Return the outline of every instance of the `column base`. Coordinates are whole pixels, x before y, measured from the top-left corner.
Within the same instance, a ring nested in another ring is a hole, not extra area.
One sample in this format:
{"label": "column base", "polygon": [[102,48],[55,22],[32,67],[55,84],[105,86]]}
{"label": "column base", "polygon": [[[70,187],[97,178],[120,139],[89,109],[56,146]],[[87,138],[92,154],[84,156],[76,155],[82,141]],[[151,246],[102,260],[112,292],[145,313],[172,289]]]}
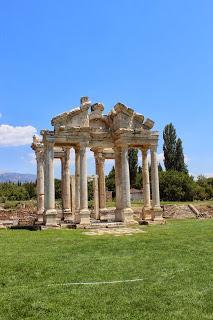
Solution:
{"label": "column base", "polygon": [[86,209],[81,209],[79,214],[80,216],[80,224],[83,225],[90,225],[90,210]]}
{"label": "column base", "polygon": [[146,216],[148,216],[152,215],[150,213],[151,207],[149,206],[144,206],[142,209],[141,215],[141,219],[144,220],[148,217]]}
{"label": "column base", "polygon": [[50,209],[46,211],[45,214],[45,218],[46,222],[45,225],[48,226],[57,226],[57,211],[54,209]]}
{"label": "column base", "polygon": [[80,218],[80,210],[78,209],[75,210],[74,219],[74,223],[79,224],[81,219]]}
{"label": "column base", "polygon": [[135,220],[133,218],[133,212],[132,208],[125,208],[123,209],[116,209],[115,212],[115,221],[117,222],[134,223],[135,223]]}
{"label": "column base", "polygon": [[40,223],[43,223],[44,221],[44,210],[40,211],[37,212],[38,217],[37,221]]}
{"label": "column base", "polygon": [[72,214],[71,209],[63,209],[63,213],[64,221],[72,221],[73,219],[73,218]]}
{"label": "column base", "polygon": [[161,207],[157,206],[156,206],[152,208],[151,211],[151,220],[162,220],[163,222],[162,212],[163,214],[163,209]]}
{"label": "column base", "polygon": [[105,207],[106,208],[101,208],[99,209],[99,213],[98,217],[100,217],[96,220],[101,220],[102,216],[104,218],[107,214],[109,210]]}

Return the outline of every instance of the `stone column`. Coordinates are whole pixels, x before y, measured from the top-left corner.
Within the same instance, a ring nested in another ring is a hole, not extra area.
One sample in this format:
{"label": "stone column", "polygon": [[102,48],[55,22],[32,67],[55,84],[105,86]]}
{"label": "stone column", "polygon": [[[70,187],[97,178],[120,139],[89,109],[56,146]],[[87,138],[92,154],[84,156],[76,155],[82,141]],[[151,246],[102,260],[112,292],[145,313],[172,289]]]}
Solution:
{"label": "stone column", "polygon": [[121,202],[122,182],[121,175],[122,177],[121,164],[121,151],[119,147],[118,147],[114,149],[115,155],[115,176],[116,194],[116,203],[115,220],[118,221],[122,221],[121,212],[121,207],[122,209]]}
{"label": "stone column", "polygon": [[123,208],[131,208],[130,188],[130,179],[129,168],[128,151],[128,147],[122,147],[121,150],[122,171],[122,180],[123,198],[122,200]]}
{"label": "stone column", "polygon": [[37,169],[37,206],[38,222],[43,222],[44,208],[44,151],[42,150],[36,150]]}
{"label": "stone column", "polygon": [[98,175],[94,176],[93,181],[93,188],[94,204],[94,218],[98,220],[100,220],[99,203],[99,189],[98,180],[98,176],[96,176]]}
{"label": "stone column", "polygon": [[151,209],[150,194],[150,182],[149,175],[148,156],[148,147],[144,146],[141,150],[142,150],[142,167],[143,185],[143,199],[144,205],[142,211],[142,219],[145,219],[146,217],[146,211],[148,211]]}
{"label": "stone column", "polygon": [[[119,192],[120,194],[120,204],[119,204],[121,209],[116,212],[116,216],[115,217],[116,221],[123,221],[127,223],[133,222],[133,211],[131,207],[130,190],[130,181],[129,168],[128,151],[128,147],[126,146],[122,146],[120,150],[120,157],[119,157],[121,161],[121,179],[122,183],[121,183]],[[120,210],[120,214],[119,213]]]}
{"label": "stone column", "polygon": [[64,220],[71,220],[71,205],[70,186],[70,148],[68,147],[64,147],[63,149],[64,153],[64,157],[62,163],[62,171],[63,175],[62,177],[63,181],[62,183],[63,187],[62,189],[63,211]]}
{"label": "stone column", "polygon": [[57,216],[59,220],[64,220],[64,177],[63,179],[64,175],[64,171],[65,167],[64,162],[64,157],[62,157],[60,158],[61,164],[61,192],[62,206],[62,210],[60,211],[58,211]]}
{"label": "stone column", "polygon": [[72,217],[74,220],[75,212],[75,207],[76,203],[75,198],[75,176],[71,176],[70,178],[71,184],[71,209]]}
{"label": "stone column", "polygon": [[99,193],[99,204],[100,210],[105,210],[106,208],[106,191],[105,178],[105,174],[104,169],[105,159],[103,156],[102,152],[97,152],[96,154],[95,152],[96,168],[96,174],[98,175]]}
{"label": "stone column", "polygon": [[162,214],[161,213],[162,209],[160,206],[160,202],[159,183],[158,167],[157,154],[157,146],[155,145],[153,146],[151,146],[151,170],[152,188],[152,209],[154,212],[152,218],[153,219],[157,218],[158,217],[162,218]]}
{"label": "stone column", "polygon": [[56,226],[57,224],[57,213],[55,209],[55,195],[54,174],[54,167],[53,163],[54,161],[54,143],[52,142],[46,142],[45,145],[45,215],[46,225],[49,226]]}
{"label": "stone column", "polygon": [[80,210],[80,148],[81,147],[77,146],[75,148],[75,215],[74,219],[75,223],[80,223],[80,214],[79,216]]}
{"label": "stone column", "polygon": [[90,212],[88,209],[88,193],[87,174],[87,161],[86,144],[82,144],[80,148],[80,224],[86,224],[86,225],[90,224]]}

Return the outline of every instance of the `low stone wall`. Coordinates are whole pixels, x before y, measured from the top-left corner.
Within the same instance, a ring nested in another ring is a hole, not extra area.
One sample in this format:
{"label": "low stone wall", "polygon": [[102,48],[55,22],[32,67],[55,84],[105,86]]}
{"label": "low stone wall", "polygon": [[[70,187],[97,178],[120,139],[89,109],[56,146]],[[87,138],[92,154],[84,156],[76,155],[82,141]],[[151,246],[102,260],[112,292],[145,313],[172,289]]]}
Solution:
{"label": "low stone wall", "polygon": [[2,209],[1,211],[0,209],[0,224],[9,224],[19,220],[29,220],[29,223],[33,219],[35,220],[37,217],[36,211],[24,209],[14,210],[6,210]]}
{"label": "low stone wall", "polygon": [[198,210],[200,214],[199,213],[199,218],[213,218],[213,206],[211,205],[195,205],[196,209]]}
{"label": "low stone wall", "polygon": [[163,208],[163,217],[168,219],[169,218],[178,219],[195,218],[196,218],[196,216],[194,212],[190,209],[188,205],[164,205]]}

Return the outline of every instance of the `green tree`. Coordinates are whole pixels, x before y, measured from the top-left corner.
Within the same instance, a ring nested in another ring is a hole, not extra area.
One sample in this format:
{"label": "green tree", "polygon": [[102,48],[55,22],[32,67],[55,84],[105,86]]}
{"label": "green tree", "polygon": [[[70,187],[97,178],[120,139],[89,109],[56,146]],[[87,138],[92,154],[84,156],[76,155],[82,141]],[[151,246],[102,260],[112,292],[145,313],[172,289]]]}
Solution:
{"label": "green tree", "polygon": [[129,159],[129,164],[130,180],[130,184],[131,188],[134,188],[136,184],[137,175],[138,169],[138,149],[132,148],[130,148],[128,153]]}
{"label": "green tree", "polygon": [[142,189],[143,180],[142,177],[142,167],[140,166],[138,166],[138,170],[136,179],[135,188],[140,190],[141,189]]}
{"label": "green tree", "polygon": [[167,170],[169,171],[165,171],[159,172],[160,190],[161,199],[165,201],[193,201],[196,184],[191,176],[187,175],[183,172],[179,172],[174,170]]}
{"label": "green tree", "polygon": [[163,136],[164,142],[163,146],[164,156],[164,163],[166,170],[171,170],[175,169],[175,165],[176,147],[176,131],[172,123],[171,123],[167,125],[166,125],[163,132]]}
{"label": "green tree", "polygon": [[60,179],[55,179],[55,199],[61,199],[62,197],[62,184]]}
{"label": "green tree", "polygon": [[163,171],[163,169],[161,163],[159,162],[158,166],[158,170],[159,172]]}
{"label": "green tree", "polygon": [[93,184],[93,180],[89,180],[88,183],[88,201],[89,201],[93,200],[94,196]]}
{"label": "green tree", "polygon": [[182,140],[179,138],[178,138],[176,143],[175,158],[175,169],[176,171],[188,173],[187,167],[184,161],[184,156],[182,144]]}
{"label": "green tree", "polygon": [[[22,185],[28,193],[29,197],[29,199],[37,198],[36,197],[36,184],[32,182],[27,182]],[[20,183],[19,185],[18,183],[18,187],[21,187]]]}
{"label": "green tree", "polygon": [[106,186],[107,190],[112,191],[113,191],[113,194],[115,194],[115,167],[113,166],[111,170],[108,175],[107,177],[106,175]]}

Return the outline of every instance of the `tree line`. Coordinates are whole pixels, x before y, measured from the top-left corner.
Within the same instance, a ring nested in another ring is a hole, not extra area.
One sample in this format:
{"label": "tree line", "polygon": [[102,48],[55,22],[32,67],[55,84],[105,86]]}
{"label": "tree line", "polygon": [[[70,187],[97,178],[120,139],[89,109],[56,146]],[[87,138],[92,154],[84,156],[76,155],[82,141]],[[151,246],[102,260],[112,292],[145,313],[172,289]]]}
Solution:
{"label": "tree line", "polygon": [[[201,175],[196,179],[189,174],[187,166],[185,162],[182,141],[178,136],[177,138],[176,130],[171,122],[170,124],[166,125],[163,132],[163,138],[164,142],[163,146],[164,160],[164,169],[160,162],[158,167],[159,171],[160,195],[162,200],[167,201],[182,201],[205,200],[213,199],[213,178],[207,178]],[[138,149],[129,149],[129,160],[130,182],[131,188],[140,189],[143,187],[142,168],[138,163]],[[112,191],[115,196],[115,167],[113,167],[106,178],[106,183],[107,189]],[[149,164],[150,180],[151,185],[151,168]]]}
{"label": "tree line", "polygon": [[[196,180],[189,174],[187,166],[185,162],[182,141],[178,136],[177,138],[176,130],[171,122],[170,124],[166,125],[163,132],[163,138],[164,142],[163,146],[164,160],[164,166],[162,166],[160,162],[158,167],[159,171],[160,192],[161,200],[168,201],[182,201],[205,200],[213,199],[213,178],[207,178],[201,175]],[[0,202],[11,201],[15,200],[20,201],[36,199],[36,183],[31,182],[25,183],[9,183],[0,183]],[[129,162],[130,182],[131,188],[142,189],[143,184],[142,171],[142,167],[138,162],[138,150],[131,148],[129,151]],[[115,187],[115,167],[113,166],[106,178],[106,187],[108,190],[113,192],[113,196],[115,197],[116,188]],[[61,199],[61,180],[55,178],[55,195],[56,199]],[[88,182],[88,192],[89,200],[93,199],[93,191],[92,182]],[[151,168],[149,165],[150,181],[151,185]]]}

